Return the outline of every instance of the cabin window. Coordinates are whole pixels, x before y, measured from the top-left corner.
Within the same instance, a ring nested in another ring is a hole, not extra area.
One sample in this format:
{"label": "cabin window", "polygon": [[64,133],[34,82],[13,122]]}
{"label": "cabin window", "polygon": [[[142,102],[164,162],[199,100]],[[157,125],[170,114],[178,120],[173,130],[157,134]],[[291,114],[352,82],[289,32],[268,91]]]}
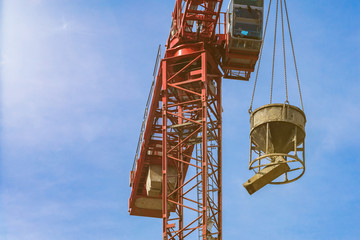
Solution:
{"label": "cabin window", "polygon": [[255,6],[259,7],[263,7],[263,0],[234,0],[234,4],[244,5]]}
{"label": "cabin window", "polygon": [[227,27],[227,31],[229,34],[228,42],[228,46],[232,49],[240,49],[259,50],[261,45],[263,26],[263,0],[231,0],[228,9],[227,14],[228,22]]}
{"label": "cabin window", "polygon": [[247,20],[251,20],[255,21],[259,23],[262,22],[262,11],[255,9],[238,7],[236,8],[234,8],[234,15],[235,19],[238,18],[244,18]]}
{"label": "cabin window", "polygon": [[251,24],[240,22],[235,22],[233,29],[233,36],[236,37],[246,38],[257,39],[261,39],[261,25]]}

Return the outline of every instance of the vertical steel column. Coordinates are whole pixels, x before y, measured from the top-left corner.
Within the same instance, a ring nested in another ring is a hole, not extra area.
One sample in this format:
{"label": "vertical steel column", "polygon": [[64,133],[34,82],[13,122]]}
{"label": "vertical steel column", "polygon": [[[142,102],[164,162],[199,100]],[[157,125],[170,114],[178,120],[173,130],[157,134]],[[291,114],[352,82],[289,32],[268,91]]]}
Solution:
{"label": "vertical steel column", "polygon": [[163,61],[161,66],[162,76],[162,208],[163,230],[163,240],[168,240],[167,233],[168,212],[167,191],[167,135],[167,99],[168,95],[167,88],[167,62]]}
{"label": "vertical steel column", "polygon": [[222,240],[222,110],[223,112],[222,105],[222,80],[220,77],[217,82],[217,99],[218,103],[217,108],[218,118],[219,116],[218,125],[218,160],[218,211],[218,226],[219,224],[218,231],[219,231],[218,238],[217,240]]}
{"label": "vertical steel column", "polygon": [[202,71],[201,75],[202,87],[201,91],[202,113],[202,203],[202,225],[202,232],[203,240],[207,240],[207,203],[208,175],[207,177],[208,169],[208,159],[207,152],[208,148],[207,143],[207,90],[207,55],[206,51],[201,54],[201,65]]}
{"label": "vertical steel column", "polygon": [[[183,188],[179,189],[178,197],[179,207],[178,205],[179,219],[178,223],[179,225],[179,229],[183,229],[184,225],[183,212],[183,203],[184,205],[183,196]],[[179,185],[183,185],[184,181],[184,163],[180,162],[178,164],[178,183]],[[178,107],[178,111],[181,117],[178,117],[178,124],[183,124],[183,109],[182,105],[179,105]],[[183,148],[181,145],[179,148],[179,159],[184,159],[183,152]],[[183,232],[180,232],[179,237],[179,239],[183,239]],[[178,139],[179,143],[180,142],[183,136],[180,136]]]}

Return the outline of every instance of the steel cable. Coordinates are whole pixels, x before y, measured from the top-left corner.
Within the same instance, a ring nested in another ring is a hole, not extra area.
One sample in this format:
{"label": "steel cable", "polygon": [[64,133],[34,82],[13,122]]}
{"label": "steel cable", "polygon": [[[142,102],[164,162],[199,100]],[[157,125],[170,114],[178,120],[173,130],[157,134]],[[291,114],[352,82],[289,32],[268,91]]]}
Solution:
{"label": "steel cable", "polygon": [[266,20],[265,27],[263,35],[262,45],[261,45],[259,57],[259,62],[257,67],[256,76],[255,80],[252,94],[251,103],[248,111],[250,115],[252,112],[253,103],[254,99],[254,96],[256,89],[258,77],[260,67],[261,63],[263,47],[266,35],[267,30],[268,22],[271,6],[272,0],[270,0],[269,4],[268,9]]}
{"label": "steel cable", "polygon": [[288,13],[287,7],[286,0],[284,0],[285,11],[286,13],[287,20],[289,33],[292,49],[293,56],[295,68],[297,80],[299,92],[300,98],[302,109],[304,112],[304,109],[302,95],[300,84],[299,76],[298,71],[296,60],[295,54],[293,41],[291,31],[290,23]]}
{"label": "steel cable", "polygon": [[274,41],[273,58],[272,70],[271,87],[270,100],[270,104],[272,104],[273,87],[274,72],[275,66],[276,47],[277,32],[277,28],[278,12],[278,6],[279,0],[277,0],[276,9],[275,27]]}
{"label": "steel cable", "polygon": [[285,39],[284,34],[285,36],[284,29],[283,11],[283,0],[280,0],[281,11],[281,15],[282,33],[283,49],[284,67],[284,73],[285,83],[286,101],[284,102],[289,103],[288,96],[288,91],[287,76],[286,59],[286,52],[285,43]]}
{"label": "steel cable", "polygon": [[[286,99],[285,103],[289,103],[288,88],[287,70],[286,57],[285,31],[284,22],[284,14],[283,12],[285,7],[286,18],[288,26],[289,35],[291,43],[293,57],[295,68],[297,80],[298,87],[300,98],[302,110],[304,111],[303,101],[298,70],[295,53],[290,24],[287,7],[286,0],[280,0],[282,33],[283,56],[284,66],[285,89]],[[253,90],[252,95],[250,107],[248,111],[251,115],[253,105],[255,92],[256,90],[259,72],[262,57],[263,49],[263,45],[265,40],[268,24],[269,17],[272,1],[270,0],[267,14],[265,27],[264,32],[262,45],[260,49],[259,62],[257,68],[255,81]],[[276,7],[275,27],[274,40],[273,56],[272,69],[271,86],[270,99],[270,104],[272,104],[273,92],[274,78],[275,66],[276,50],[277,30],[278,20],[279,0],[277,0]],[[283,6],[284,3],[284,8]]]}

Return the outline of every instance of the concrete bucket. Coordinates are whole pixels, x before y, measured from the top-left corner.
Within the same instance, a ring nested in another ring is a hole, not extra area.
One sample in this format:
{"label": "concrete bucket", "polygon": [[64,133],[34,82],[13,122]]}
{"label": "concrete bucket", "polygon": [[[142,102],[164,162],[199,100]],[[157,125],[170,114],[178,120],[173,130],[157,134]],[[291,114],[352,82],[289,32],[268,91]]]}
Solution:
{"label": "concrete bucket", "polygon": [[[274,184],[282,184],[292,182],[298,179],[304,174],[305,168],[305,131],[306,117],[303,111],[297,107],[287,104],[268,104],[257,109],[252,112],[250,118],[251,131],[250,132],[250,152],[249,169],[255,171],[255,176],[248,180],[244,185],[250,194],[255,192],[264,186],[269,183]],[[282,174],[285,178],[281,178]]]}
{"label": "concrete bucket", "polygon": [[268,104],[257,109],[251,114],[250,121],[251,127],[250,136],[255,145],[263,152],[268,153],[288,153],[294,150],[294,142],[298,145],[303,144],[305,137],[305,128],[306,118],[304,112],[298,108],[294,106],[286,104]]}

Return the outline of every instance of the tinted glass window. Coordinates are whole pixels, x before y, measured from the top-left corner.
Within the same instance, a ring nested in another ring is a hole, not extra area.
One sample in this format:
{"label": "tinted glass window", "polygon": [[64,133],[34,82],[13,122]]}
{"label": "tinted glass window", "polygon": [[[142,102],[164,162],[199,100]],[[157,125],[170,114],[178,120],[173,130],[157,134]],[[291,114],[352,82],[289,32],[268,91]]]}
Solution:
{"label": "tinted glass window", "polygon": [[253,6],[263,7],[263,0],[234,0],[234,4],[248,5]]}
{"label": "tinted glass window", "polygon": [[256,24],[248,24],[239,22],[235,22],[235,24],[233,30],[233,35],[236,37],[248,38],[255,39],[261,39],[261,32],[262,34],[261,26]]}
{"label": "tinted glass window", "polygon": [[252,19],[262,21],[262,11],[257,10],[253,9],[243,8],[237,7],[239,8],[234,8],[234,15],[237,19],[238,17],[243,18]]}

